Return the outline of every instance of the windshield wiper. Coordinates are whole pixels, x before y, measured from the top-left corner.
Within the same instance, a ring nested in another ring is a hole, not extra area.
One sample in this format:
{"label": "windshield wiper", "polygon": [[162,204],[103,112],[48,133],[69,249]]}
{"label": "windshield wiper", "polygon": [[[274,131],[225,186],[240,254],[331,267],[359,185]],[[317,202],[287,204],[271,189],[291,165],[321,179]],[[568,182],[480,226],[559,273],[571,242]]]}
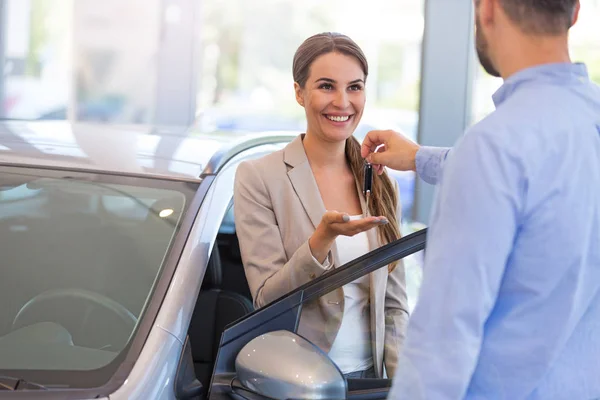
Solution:
{"label": "windshield wiper", "polygon": [[45,386],[32,382],[27,381],[23,379],[0,375],[0,390],[18,391],[19,390],[48,390]]}

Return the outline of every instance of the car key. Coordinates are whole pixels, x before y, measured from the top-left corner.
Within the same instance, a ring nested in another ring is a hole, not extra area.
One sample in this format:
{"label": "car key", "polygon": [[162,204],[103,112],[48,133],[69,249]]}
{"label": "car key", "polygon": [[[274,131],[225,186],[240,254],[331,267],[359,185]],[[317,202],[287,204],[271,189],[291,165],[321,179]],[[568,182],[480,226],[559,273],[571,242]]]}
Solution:
{"label": "car key", "polygon": [[373,168],[371,163],[365,162],[364,171],[364,178],[363,193],[366,199],[366,206],[364,212],[364,217],[369,217],[369,206],[371,194],[373,174]]}

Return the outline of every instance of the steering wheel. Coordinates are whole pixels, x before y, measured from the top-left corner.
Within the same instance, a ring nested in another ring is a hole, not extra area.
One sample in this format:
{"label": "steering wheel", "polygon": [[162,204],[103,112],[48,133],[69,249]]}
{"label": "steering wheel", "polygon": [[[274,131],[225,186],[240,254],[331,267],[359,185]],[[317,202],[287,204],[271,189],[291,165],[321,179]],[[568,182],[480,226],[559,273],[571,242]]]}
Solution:
{"label": "steering wheel", "polygon": [[44,292],[34,297],[25,304],[19,311],[13,321],[12,326],[12,330],[20,328],[26,325],[26,315],[45,303],[62,299],[62,300],[85,301],[101,307],[117,316],[127,327],[132,332],[137,322],[137,318],[126,308],[117,302],[107,297],[97,293],[81,289],[70,288],[66,289],[57,289]]}

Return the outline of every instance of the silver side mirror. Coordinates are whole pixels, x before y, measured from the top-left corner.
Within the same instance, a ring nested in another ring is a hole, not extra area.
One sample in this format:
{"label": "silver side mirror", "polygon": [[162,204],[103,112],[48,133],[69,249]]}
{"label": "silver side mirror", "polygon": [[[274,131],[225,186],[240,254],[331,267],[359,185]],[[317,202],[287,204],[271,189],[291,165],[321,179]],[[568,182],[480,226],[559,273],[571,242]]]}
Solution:
{"label": "silver side mirror", "polygon": [[257,337],[251,341],[241,350],[237,356],[235,364],[237,376],[240,382],[244,387],[264,396],[275,399],[346,399],[347,383],[342,373],[323,351],[307,340],[291,332],[282,330],[267,333]]}

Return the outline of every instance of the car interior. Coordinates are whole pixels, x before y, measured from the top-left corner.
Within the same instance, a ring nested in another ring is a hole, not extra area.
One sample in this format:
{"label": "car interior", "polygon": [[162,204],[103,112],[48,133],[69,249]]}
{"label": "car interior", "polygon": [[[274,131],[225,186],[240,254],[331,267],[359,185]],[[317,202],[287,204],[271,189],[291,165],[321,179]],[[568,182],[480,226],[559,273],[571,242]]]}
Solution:
{"label": "car interior", "polygon": [[[93,369],[96,364],[90,360],[96,358],[98,366],[103,366],[118,354],[127,342],[150,293],[172,236],[178,212],[167,218],[158,218],[153,211],[133,220],[127,220],[104,209],[101,195],[81,194],[78,202],[75,193],[67,193],[69,208],[54,202],[65,203],[58,193],[45,197],[43,191],[26,198],[21,197],[12,201],[3,199],[0,220],[0,251],[4,273],[0,284],[0,369],[18,369],[11,354],[20,354],[17,358],[24,369],[47,364],[48,369]],[[183,199],[166,197],[153,202],[150,210],[161,210],[167,207],[177,210],[181,209]],[[46,361],[42,353],[33,354],[32,346],[37,345],[43,350],[57,352]],[[74,346],[79,353],[68,354]],[[32,341],[22,340],[28,334]]]}
{"label": "car interior", "polygon": [[[244,270],[234,223],[233,205],[230,204],[219,230],[211,255],[190,325],[188,333],[196,377],[206,390],[209,386],[219,347],[221,336],[226,326],[242,318],[254,310],[251,296]],[[381,389],[386,393],[392,381],[388,379],[348,379],[349,398],[377,398]]]}

